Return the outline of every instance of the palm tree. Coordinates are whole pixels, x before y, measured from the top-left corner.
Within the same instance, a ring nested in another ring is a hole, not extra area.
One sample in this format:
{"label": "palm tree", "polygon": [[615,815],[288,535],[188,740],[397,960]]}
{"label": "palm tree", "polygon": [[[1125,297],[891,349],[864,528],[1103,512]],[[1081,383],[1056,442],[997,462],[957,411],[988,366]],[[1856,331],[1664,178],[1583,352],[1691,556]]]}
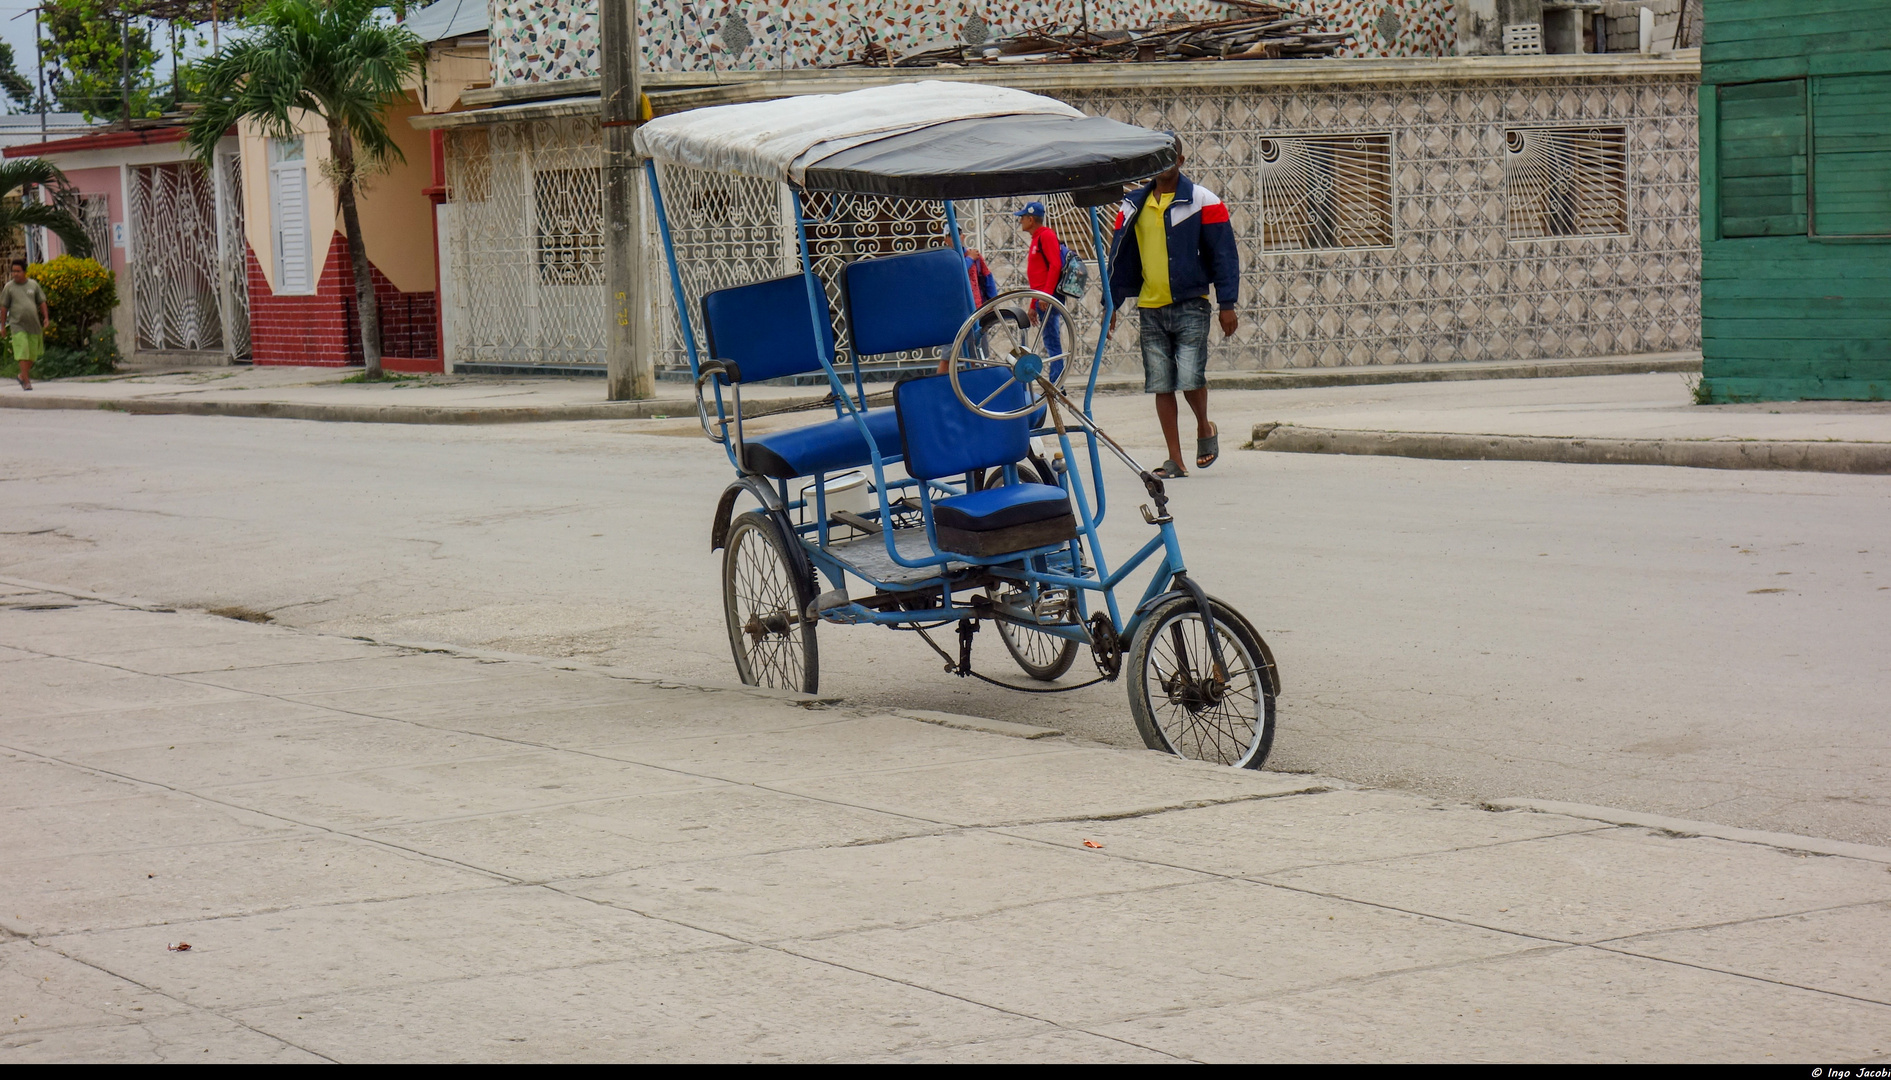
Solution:
{"label": "palm tree", "polygon": [[[92,255],[92,242],[79,216],[73,212],[75,198],[65,174],[48,160],[25,157],[0,164],[0,237],[10,238],[25,226],[43,227],[58,236],[67,252],[79,258]],[[39,188],[39,202],[25,202],[23,190],[30,187]],[[17,194],[22,197],[17,201],[4,198]]]}
{"label": "palm tree", "polygon": [[373,166],[405,158],[389,133],[384,112],[401,97],[421,43],[408,29],[382,21],[375,11],[386,0],[270,0],[245,21],[250,31],[203,62],[202,107],[190,118],[187,135],[193,150],[206,167],[213,167],[216,143],[234,124],[247,119],[257,124],[266,136],[288,138],[298,134],[296,121],[308,113],[326,122],[331,156],[330,175],[336,186],[355,286],[366,374],[371,380],[381,376],[381,342],[379,312],[357,213],[356,192],[361,163]]}

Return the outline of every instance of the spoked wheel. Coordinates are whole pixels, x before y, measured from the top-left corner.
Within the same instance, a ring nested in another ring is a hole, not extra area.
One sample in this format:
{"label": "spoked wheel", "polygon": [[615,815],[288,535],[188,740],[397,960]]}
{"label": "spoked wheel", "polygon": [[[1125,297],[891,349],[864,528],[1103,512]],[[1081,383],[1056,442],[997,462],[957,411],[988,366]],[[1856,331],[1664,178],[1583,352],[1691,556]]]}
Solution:
{"label": "spoked wheel", "polygon": [[1227,671],[1221,678],[1214,673],[1205,625],[1193,597],[1183,596],[1166,601],[1144,617],[1134,637],[1127,658],[1130,705],[1136,725],[1148,747],[1188,758],[1244,768],[1261,768],[1271,748],[1275,719],[1275,693],[1265,646],[1240,614],[1211,598],[1215,629]]}
{"label": "spoked wheel", "polygon": [[1032,679],[1049,682],[1058,679],[1070,669],[1078,652],[1079,643],[1041,630],[1000,620],[997,624],[1002,641],[1022,671]]}
{"label": "spoked wheel", "polygon": [[786,543],[772,520],[764,514],[751,511],[738,516],[727,533],[723,573],[725,615],[738,674],[742,683],[811,693],[817,690],[819,672],[816,624],[802,618],[811,600],[794,569]]}

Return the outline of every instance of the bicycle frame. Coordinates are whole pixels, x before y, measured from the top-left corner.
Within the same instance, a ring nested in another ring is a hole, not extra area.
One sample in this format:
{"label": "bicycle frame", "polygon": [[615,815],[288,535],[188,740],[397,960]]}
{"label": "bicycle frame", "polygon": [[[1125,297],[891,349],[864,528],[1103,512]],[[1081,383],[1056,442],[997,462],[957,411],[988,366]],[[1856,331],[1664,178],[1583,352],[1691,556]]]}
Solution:
{"label": "bicycle frame", "polygon": [[[851,574],[882,595],[898,594],[897,610],[883,611],[853,601],[821,611],[822,619],[912,629],[964,619],[999,617],[1060,637],[1089,643],[1090,593],[1100,594],[1110,622],[1124,641],[1133,636],[1143,613],[1187,569],[1172,519],[1143,514],[1158,533],[1114,571],[1107,564],[1098,530],[1108,510],[1101,451],[1106,448],[1133,468],[1141,468],[1094,426],[1090,416],[1108,335],[1107,320],[1098,334],[1080,411],[1061,391],[1047,400],[1046,419],[1052,423],[1032,430],[1033,437],[1056,436],[1064,465],[1061,475],[1039,479],[1064,487],[1076,504],[1079,537],[1065,543],[984,559],[940,552],[932,523],[931,502],[934,490],[955,496],[964,490],[943,481],[888,477],[888,467],[901,459],[883,455],[866,424],[867,397],[859,357],[850,344],[851,392],[831,356],[815,355],[831,389],[836,418],[852,418],[869,453],[880,531],[886,556],[896,568],[938,570],[936,575],[895,583],[877,580],[832,553],[824,473],[795,480],[813,487],[814,507],[791,493],[788,480],[774,480],[775,504],[767,507],[793,531],[813,569],[843,591]],[[689,315],[690,301],[682,282],[656,164],[646,162],[646,175],[689,364],[706,435],[720,443],[746,488],[769,482],[743,468],[740,382],[726,383],[720,364],[701,357]],[[1034,604],[1044,589],[1068,590],[1078,612],[1075,621],[1040,622],[1032,612],[955,601],[954,592],[976,590],[1005,582],[1026,590]],[[796,241],[811,317],[818,324],[828,317],[826,292],[815,271],[807,233],[821,220],[811,217],[801,189],[791,189]],[[918,491],[930,554],[913,558],[899,551],[893,523],[909,489]],[[1153,558],[1157,561],[1138,602],[1126,619],[1116,589]],[[1059,400],[1083,433],[1091,483],[1085,483]],[[965,251],[953,202],[942,202],[951,247],[962,256]],[[1108,251],[1096,207],[1087,210],[1095,252]],[[1104,313],[1114,310],[1106,259],[1098,258]],[[715,418],[710,420],[702,395],[705,381],[714,388]],[[812,521],[789,523],[787,513],[810,510]],[[1015,465],[1004,467],[1008,482],[1017,480]],[[733,402],[724,401],[723,386],[731,386]],[[1086,552],[1095,565],[1093,575],[1086,563]]]}

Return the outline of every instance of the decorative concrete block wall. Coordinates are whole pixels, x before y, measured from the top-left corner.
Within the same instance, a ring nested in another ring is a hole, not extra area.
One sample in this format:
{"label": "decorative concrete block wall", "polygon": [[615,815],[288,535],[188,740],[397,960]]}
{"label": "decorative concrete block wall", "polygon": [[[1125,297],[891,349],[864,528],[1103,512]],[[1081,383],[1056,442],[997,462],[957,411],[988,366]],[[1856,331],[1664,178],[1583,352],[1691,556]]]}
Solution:
{"label": "decorative concrete block wall", "polygon": [[[1081,0],[943,0],[675,0],[642,5],[640,25],[647,70],[700,72],[808,68],[847,60],[869,40],[890,46],[896,53],[958,42],[972,44],[1042,25],[1077,27],[1087,5]],[[493,83],[502,85],[596,75],[598,70],[597,0],[491,0]],[[1433,57],[1451,55],[1455,47],[1454,0],[1328,0],[1317,6],[1330,27],[1357,35],[1345,56]],[[1173,18],[1230,18],[1241,10],[1214,0],[1087,0],[1089,26],[1100,29],[1142,26]]]}
{"label": "decorative concrete block wall", "polygon": [[[1699,186],[1696,81],[1691,76],[1322,86],[1228,91],[1158,88],[1129,93],[1057,95],[1087,111],[1180,134],[1188,151],[1187,172],[1227,200],[1242,249],[1242,328],[1231,341],[1215,333],[1210,365],[1230,369],[1579,357],[1690,349],[1700,346]],[[1296,133],[1390,132],[1393,146],[1393,233],[1390,247],[1262,252],[1257,184],[1261,138]],[[1622,235],[1510,240],[1504,166],[1508,128],[1622,126],[1628,133],[1629,227]]]}

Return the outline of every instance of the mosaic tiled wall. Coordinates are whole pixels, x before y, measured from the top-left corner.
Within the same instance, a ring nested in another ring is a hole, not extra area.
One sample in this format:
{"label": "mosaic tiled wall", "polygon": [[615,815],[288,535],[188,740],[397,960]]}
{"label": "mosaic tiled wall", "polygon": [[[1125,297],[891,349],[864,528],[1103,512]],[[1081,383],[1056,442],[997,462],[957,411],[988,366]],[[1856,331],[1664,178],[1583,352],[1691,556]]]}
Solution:
{"label": "mosaic tiled wall", "polygon": [[[1229,369],[1573,357],[1665,351],[1699,347],[1699,179],[1695,80],[1688,77],[1363,86],[1359,84],[1236,93],[1152,88],[1135,94],[1062,95],[1083,110],[1151,127],[1176,129],[1189,149],[1188,172],[1227,200],[1242,247],[1242,327],[1234,339],[1213,345],[1212,366]],[[1388,130],[1393,135],[1394,235],[1389,248],[1262,254],[1257,221],[1258,141],[1268,134]],[[1630,220],[1627,235],[1513,242],[1507,238],[1503,164],[1506,126],[1626,126],[1629,139]]]}
{"label": "mosaic tiled wall", "polygon": [[[895,53],[956,42],[973,43],[1043,25],[1076,26],[1086,5],[1080,0],[673,0],[642,5],[640,24],[648,70],[696,71],[804,68],[849,59],[868,41],[890,44]],[[493,0],[491,44],[495,85],[596,74],[598,35],[596,0]],[[1356,34],[1347,56],[1446,56],[1453,50],[1455,20],[1453,0],[1325,0],[1316,6],[1331,28]],[[1239,15],[1239,9],[1213,0],[1088,0],[1089,25],[1099,29],[1141,26],[1173,18],[1224,18]],[[1306,3],[1280,5],[1307,10]]]}

